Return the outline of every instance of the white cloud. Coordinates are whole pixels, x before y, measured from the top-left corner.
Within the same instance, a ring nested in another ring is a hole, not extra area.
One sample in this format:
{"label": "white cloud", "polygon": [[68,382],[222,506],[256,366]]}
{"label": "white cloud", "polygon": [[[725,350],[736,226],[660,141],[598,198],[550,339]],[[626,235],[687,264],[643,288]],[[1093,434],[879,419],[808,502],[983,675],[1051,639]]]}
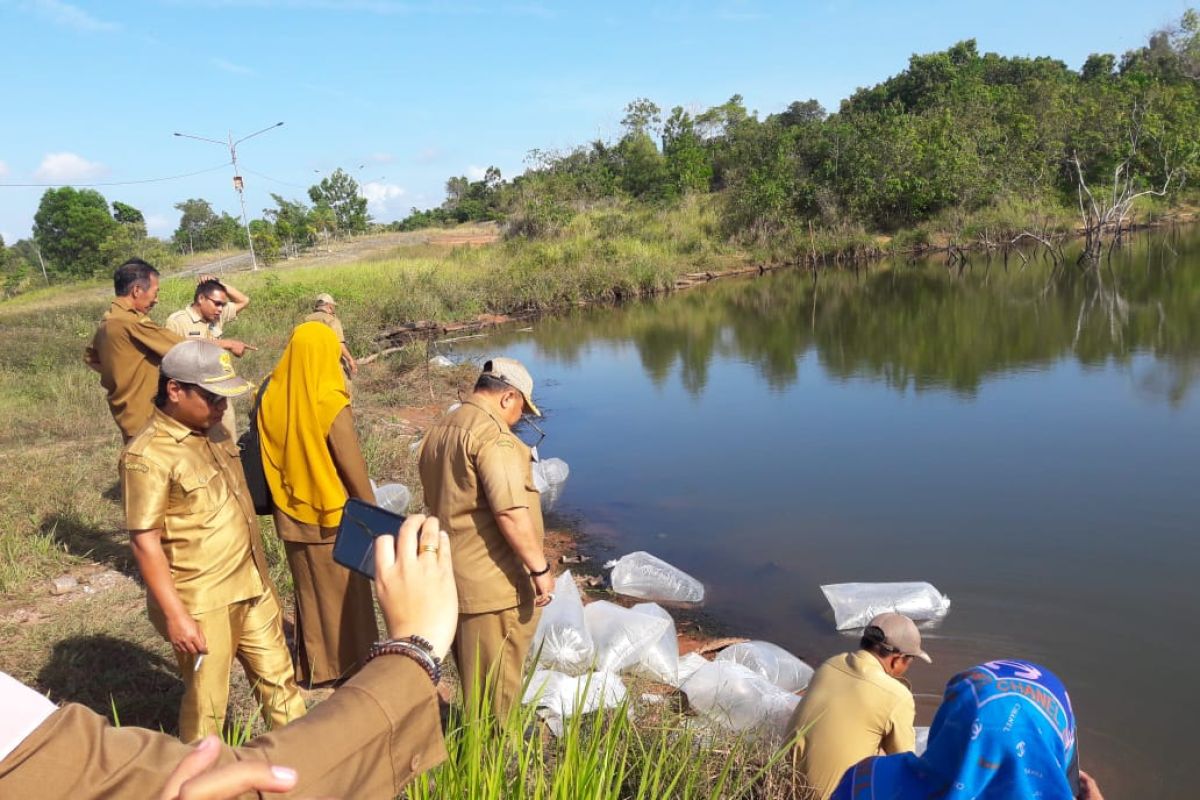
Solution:
{"label": "white cloud", "polygon": [[83,181],[106,175],[109,169],[103,164],[96,162],[92,162],[74,153],[63,152],[47,154],[33,175],[37,178],[49,182],[62,182]]}
{"label": "white cloud", "polygon": [[6,162],[0,160],[0,179],[8,176],[10,172],[9,168]]}
{"label": "white cloud", "polygon": [[473,181],[478,181],[483,179],[486,174],[486,168],[475,165],[469,165],[466,170],[466,176]]}
{"label": "white cloud", "polygon": [[254,75],[255,71],[248,67],[225,60],[221,58],[213,58],[209,60],[212,65],[220,70],[237,75]]}
{"label": "white cloud", "polygon": [[366,182],[361,187],[362,194],[368,200],[368,207],[372,216],[376,218],[393,217],[397,216],[399,209],[391,204],[408,194],[406,190],[399,185],[377,181]]}
{"label": "white cloud", "polygon": [[392,153],[378,152],[368,156],[367,160],[379,164],[389,164],[395,162],[395,157]]}
{"label": "white cloud", "polygon": [[120,25],[113,22],[99,19],[80,7],[58,0],[29,0],[19,5],[25,10],[33,13],[57,25],[87,32],[109,32],[118,30]]}
{"label": "white cloud", "polygon": [[151,235],[165,238],[170,236],[173,232],[176,226],[174,221],[170,218],[161,214],[147,214],[145,217],[147,232]]}

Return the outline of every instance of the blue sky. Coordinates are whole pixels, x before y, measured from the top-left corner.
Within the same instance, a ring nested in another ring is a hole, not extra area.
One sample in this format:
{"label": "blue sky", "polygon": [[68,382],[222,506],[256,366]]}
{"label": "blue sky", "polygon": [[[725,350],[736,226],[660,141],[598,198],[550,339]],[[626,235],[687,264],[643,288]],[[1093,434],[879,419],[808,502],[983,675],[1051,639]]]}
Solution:
{"label": "blue sky", "polygon": [[[360,179],[375,218],[386,221],[442,201],[445,178],[463,173],[477,178],[491,164],[508,176],[521,172],[528,150],[565,148],[617,132],[625,103],[643,95],[664,107],[708,108],[738,93],[764,117],[797,99],[816,98],[831,110],[858,86],[873,84],[903,69],[911,53],[934,51],[973,36],[982,51],[1057,57],[1076,69],[1091,51],[1122,53],[1183,13],[1187,0],[1093,0],[884,2],[880,0],[643,2],[592,3],[351,0],[133,0],[126,2],[0,0],[4,118],[0,126],[0,185],[0,233],[8,243],[28,236],[42,188],[16,188],[10,184],[124,182],[194,173],[227,162],[227,149],[171,136],[175,130],[220,139],[232,130],[235,139],[281,120],[287,123],[239,147],[250,213],[271,205],[270,191],[298,199],[321,174],[341,166]],[[143,209],[153,234],[169,235],[179,219],[173,203],[202,196],[220,210],[238,213],[229,166],[178,180],[99,188],[105,196]]]}

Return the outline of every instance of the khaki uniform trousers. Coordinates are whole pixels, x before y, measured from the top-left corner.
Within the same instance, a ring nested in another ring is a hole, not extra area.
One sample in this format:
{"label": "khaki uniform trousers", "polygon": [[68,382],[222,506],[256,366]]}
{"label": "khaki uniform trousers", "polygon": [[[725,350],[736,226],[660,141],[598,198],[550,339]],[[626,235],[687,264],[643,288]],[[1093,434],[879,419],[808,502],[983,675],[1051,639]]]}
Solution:
{"label": "khaki uniform trousers", "polygon": [[[257,598],[237,602],[221,608],[192,615],[205,637],[208,652],[198,670],[194,669],[196,656],[176,652],[177,663],[185,688],[179,715],[179,736],[185,742],[196,741],[211,733],[221,735],[226,717],[232,661],[235,656],[241,662],[249,682],[260,704],[263,716],[273,730],[303,716],[307,709],[295,682],[290,654],[283,635],[281,611],[274,592],[268,591]],[[159,609],[150,606],[151,621],[160,634],[166,637],[165,619]]]}
{"label": "khaki uniform trousers", "polygon": [[524,663],[529,652],[541,612],[530,600],[520,605],[499,611],[459,615],[459,623],[452,649],[461,680],[468,713],[480,702],[474,695],[477,690],[491,691],[492,709],[497,722],[503,722],[519,695],[523,684]]}

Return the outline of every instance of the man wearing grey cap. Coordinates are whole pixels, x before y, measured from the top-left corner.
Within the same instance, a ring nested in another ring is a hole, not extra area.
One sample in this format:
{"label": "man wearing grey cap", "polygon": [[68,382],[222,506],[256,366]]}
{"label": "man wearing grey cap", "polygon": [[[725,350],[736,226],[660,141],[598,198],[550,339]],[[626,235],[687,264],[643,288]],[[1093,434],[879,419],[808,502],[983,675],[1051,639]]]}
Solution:
{"label": "man wearing grey cap", "polygon": [[832,794],[846,770],[863,759],[883,753],[888,755],[912,750],[915,744],[915,706],[913,696],[903,677],[915,657],[931,664],[931,658],[922,650],[920,633],[913,621],[902,614],[888,612],[874,617],[864,631],[858,651],[834,656],[825,661],[816,672],[806,694],[792,716],[788,730],[789,739],[800,734],[793,747],[793,763],[804,788],[797,797],[826,799]]}
{"label": "man wearing grey cap", "polygon": [[530,648],[541,607],[551,601],[554,579],[543,549],[544,531],[539,494],[533,481],[531,451],[511,430],[526,412],[541,416],[533,400],[533,379],[521,363],[511,358],[494,358],[486,361],[471,396],[427,432],[418,458],[426,506],[445,525],[455,552],[454,570],[459,597],[459,624],[452,650],[470,710],[475,707],[476,693],[491,679],[492,710],[501,721],[517,697],[522,683],[524,661]]}
{"label": "man wearing grey cap", "polygon": [[155,407],[148,425],[128,443],[119,461],[126,523],[134,557],[147,588],[147,607],[152,624],[173,647],[185,689],[179,716],[179,736],[188,743],[223,730],[233,658],[240,660],[262,708],[263,716],[275,729],[305,714],[305,705],[296,686],[290,655],[284,639],[280,607],[267,567],[256,514],[245,481],[237,448],[221,424],[228,399],[248,393],[253,386],[235,374],[230,354],[209,341],[187,340],[172,347],[162,359]]}

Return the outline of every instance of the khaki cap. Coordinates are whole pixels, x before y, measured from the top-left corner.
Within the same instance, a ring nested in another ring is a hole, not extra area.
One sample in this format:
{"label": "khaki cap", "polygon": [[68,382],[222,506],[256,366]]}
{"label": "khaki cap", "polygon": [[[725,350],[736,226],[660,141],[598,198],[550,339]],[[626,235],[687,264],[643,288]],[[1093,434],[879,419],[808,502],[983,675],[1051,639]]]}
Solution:
{"label": "khaki cap", "polygon": [[525,367],[518,360],[502,357],[487,360],[483,366],[482,373],[498,379],[514,388],[522,395],[526,408],[534,415],[540,417],[541,413],[533,401],[533,379]]}
{"label": "khaki cap", "polygon": [[869,626],[877,627],[884,632],[884,644],[904,655],[916,657],[921,659],[928,663],[932,663],[930,656],[922,650],[921,635],[915,623],[907,616],[893,612],[887,612],[877,616],[869,622]]}
{"label": "khaki cap", "polygon": [[161,363],[162,374],[181,383],[194,385],[219,396],[232,398],[240,396],[253,389],[253,384],[235,374],[230,353],[210,341],[198,340],[188,340],[173,346],[164,357]]}
{"label": "khaki cap", "polygon": [[319,309],[322,305],[336,306],[337,304],[334,298],[329,293],[321,293],[317,295],[314,304],[314,309]]}

